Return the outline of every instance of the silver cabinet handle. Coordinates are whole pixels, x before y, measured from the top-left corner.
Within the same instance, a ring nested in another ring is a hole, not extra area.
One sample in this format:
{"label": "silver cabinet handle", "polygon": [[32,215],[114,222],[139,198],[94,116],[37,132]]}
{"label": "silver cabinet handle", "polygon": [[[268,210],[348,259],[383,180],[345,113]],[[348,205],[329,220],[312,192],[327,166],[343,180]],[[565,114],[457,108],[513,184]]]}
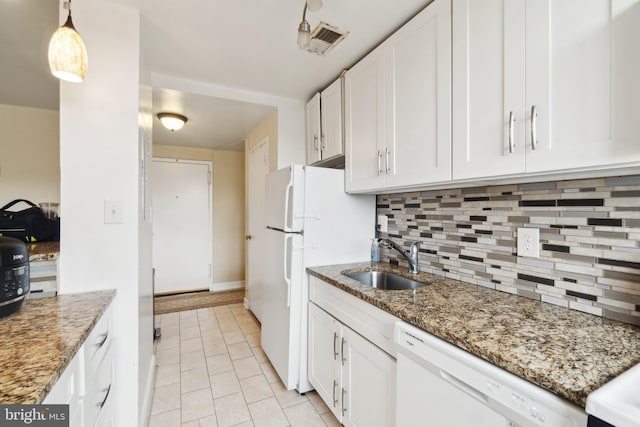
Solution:
{"label": "silver cabinet handle", "polygon": [[515,151],[514,130],[514,128],[515,118],[513,110],[509,114],[508,132],[509,152],[510,153],[514,153]]}
{"label": "silver cabinet handle", "polygon": [[313,144],[315,152],[316,151],[318,151],[318,136],[316,135],[313,136],[313,142],[314,140]]}
{"label": "silver cabinet handle", "polygon": [[337,348],[337,340],[338,336],[336,332],[334,332],[333,350],[334,352],[334,360],[337,360],[338,353]]}
{"label": "silver cabinet handle", "polygon": [[101,339],[95,343],[95,346],[99,348],[100,348],[104,345],[108,338],[109,334],[109,332],[108,331],[103,334],[100,335]]}
{"label": "silver cabinet handle", "polygon": [[389,160],[390,152],[389,148],[386,148],[385,150],[385,154],[386,158],[385,159],[386,173],[389,174],[391,170]]}
{"label": "silver cabinet handle", "polygon": [[106,393],[102,402],[97,403],[96,405],[101,408],[104,407],[109,396],[112,385],[110,384],[108,387],[103,390],[103,392],[107,392]]}
{"label": "silver cabinet handle", "polygon": [[345,405],[345,400],[346,390],[343,386],[341,394],[341,402],[342,412],[342,416],[344,416],[347,410],[346,406]]}
{"label": "silver cabinet handle", "polygon": [[383,155],[381,151],[379,149],[377,152],[377,157],[378,167],[377,171],[379,176],[381,175],[383,171],[381,165],[381,160]]}
{"label": "silver cabinet handle", "polygon": [[321,135],[321,143],[320,148],[321,146],[321,151],[326,151],[326,135]]}
{"label": "silver cabinet handle", "polygon": [[337,381],[335,380],[334,379],[333,386],[333,405],[335,408],[338,402],[338,400],[336,397],[336,389],[338,385]]}
{"label": "silver cabinet handle", "polygon": [[536,150],[538,141],[537,140],[537,113],[536,106],[532,104],[531,111],[531,144],[532,150]]}
{"label": "silver cabinet handle", "polygon": [[346,358],[344,352],[344,346],[346,341],[344,337],[343,336],[341,343],[341,360],[343,367],[346,361]]}

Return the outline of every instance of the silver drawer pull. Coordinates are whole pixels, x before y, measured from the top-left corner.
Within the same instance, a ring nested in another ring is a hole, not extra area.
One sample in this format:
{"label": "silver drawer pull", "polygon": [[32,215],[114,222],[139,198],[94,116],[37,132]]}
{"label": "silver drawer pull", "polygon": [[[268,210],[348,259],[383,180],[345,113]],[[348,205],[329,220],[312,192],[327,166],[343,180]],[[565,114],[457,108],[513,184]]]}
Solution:
{"label": "silver drawer pull", "polygon": [[342,412],[342,416],[344,416],[347,410],[346,406],[345,405],[345,401],[346,389],[344,388],[342,388],[341,399]]}
{"label": "silver drawer pull", "polygon": [[343,367],[346,361],[346,358],[344,352],[344,346],[346,341],[345,338],[342,338],[341,345],[341,357],[342,365]]}
{"label": "silver drawer pull", "polygon": [[515,117],[513,112],[512,110],[509,114],[508,133],[509,153],[515,153],[514,129]]}
{"label": "silver drawer pull", "polygon": [[337,381],[334,380],[333,385],[333,405],[335,408],[338,402],[338,400],[336,397],[336,390],[338,385]]}
{"label": "silver drawer pull", "polygon": [[106,392],[106,393],[102,402],[97,403],[96,405],[101,408],[104,407],[109,396],[112,385],[111,383],[107,388],[106,388],[101,391]]}
{"label": "silver drawer pull", "polygon": [[377,170],[377,174],[379,177],[382,173],[383,172],[381,164],[381,160],[383,155],[381,151],[379,149],[377,152],[377,159],[378,165]]}
{"label": "silver drawer pull", "polygon": [[391,149],[387,148],[385,150],[385,170],[386,174],[389,174],[391,172],[390,161],[389,156],[390,158],[390,150]]}
{"label": "silver drawer pull", "polygon": [[337,346],[337,339],[338,337],[336,332],[334,332],[333,350],[334,352],[334,360],[337,360],[338,353]]}
{"label": "silver drawer pull", "polygon": [[100,348],[104,345],[108,338],[109,334],[109,332],[108,331],[103,334],[100,335],[101,339],[95,343],[95,346],[99,348]]}

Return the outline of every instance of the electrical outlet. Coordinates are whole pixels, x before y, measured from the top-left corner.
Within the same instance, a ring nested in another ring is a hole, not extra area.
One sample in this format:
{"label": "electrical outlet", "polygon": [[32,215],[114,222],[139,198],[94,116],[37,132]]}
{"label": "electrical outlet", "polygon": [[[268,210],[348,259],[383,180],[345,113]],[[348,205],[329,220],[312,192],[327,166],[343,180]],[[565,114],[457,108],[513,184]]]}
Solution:
{"label": "electrical outlet", "polygon": [[517,228],[517,252],[518,256],[531,257],[538,258],[540,255],[540,246],[539,229],[535,228]]}
{"label": "electrical outlet", "polygon": [[377,219],[378,225],[378,231],[381,232],[388,232],[388,217],[385,215],[378,215]]}

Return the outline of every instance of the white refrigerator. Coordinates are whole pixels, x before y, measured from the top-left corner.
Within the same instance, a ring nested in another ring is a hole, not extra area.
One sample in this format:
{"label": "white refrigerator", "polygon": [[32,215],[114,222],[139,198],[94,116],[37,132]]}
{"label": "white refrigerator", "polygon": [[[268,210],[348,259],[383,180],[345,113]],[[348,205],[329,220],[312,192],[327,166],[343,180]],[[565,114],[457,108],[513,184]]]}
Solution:
{"label": "white refrigerator", "polygon": [[307,377],[307,325],[308,279],[305,267],[333,264],[366,261],[370,259],[371,240],[375,231],[375,195],[347,195],[344,191],[344,170],[339,170],[295,165],[268,174],[266,179],[265,210],[264,287],[261,291],[262,327],[261,337],[263,349],[288,390],[297,389],[301,394],[312,389]]}

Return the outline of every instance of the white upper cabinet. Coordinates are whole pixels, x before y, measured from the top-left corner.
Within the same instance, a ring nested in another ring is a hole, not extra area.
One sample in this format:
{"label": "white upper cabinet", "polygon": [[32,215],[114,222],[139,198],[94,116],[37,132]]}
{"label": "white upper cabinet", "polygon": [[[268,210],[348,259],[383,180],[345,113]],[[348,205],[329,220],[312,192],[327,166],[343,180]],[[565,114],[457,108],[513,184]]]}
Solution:
{"label": "white upper cabinet", "polygon": [[451,179],[451,23],[450,0],[437,0],[403,27],[385,42],[387,67],[386,80],[387,99],[386,120],[386,143],[390,154],[385,163],[387,168],[386,187],[404,187],[419,184],[447,181]]}
{"label": "white upper cabinet", "polygon": [[483,177],[520,176],[526,173],[565,172],[631,165],[640,161],[640,148],[632,130],[634,102],[640,95],[640,83],[636,77],[640,71],[640,56],[632,40],[640,40],[640,9],[638,0],[453,0],[453,180]]}
{"label": "white upper cabinet", "polygon": [[345,107],[346,191],[351,192],[363,192],[415,186],[451,180],[451,141],[450,136],[451,120],[451,12],[449,0],[436,0],[345,74]]}
{"label": "white upper cabinet", "polygon": [[316,93],[308,102],[306,105],[306,126],[307,164],[312,164],[321,160],[320,142],[321,138],[321,127],[320,118],[321,102],[320,93]]}
{"label": "white upper cabinet", "polygon": [[345,161],[346,191],[362,191],[384,187],[384,169],[383,153],[385,149],[385,95],[384,90],[385,84],[384,53],[383,48],[379,47],[371,53],[348,71],[345,75]]}
{"label": "white upper cabinet", "polygon": [[323,161],[344,154],[343,133],[343,102],[342,89],[343,81],[341,77],[321,92],[321,155]]}
{"label": "white upper cabinet", "polygon": [[323,91],[314,95],[306,105],[306,131],[307,161],[309,165],[328,160],[344,154],[343,143],[343,102],[342,91],[343,79],[339,78]]}

